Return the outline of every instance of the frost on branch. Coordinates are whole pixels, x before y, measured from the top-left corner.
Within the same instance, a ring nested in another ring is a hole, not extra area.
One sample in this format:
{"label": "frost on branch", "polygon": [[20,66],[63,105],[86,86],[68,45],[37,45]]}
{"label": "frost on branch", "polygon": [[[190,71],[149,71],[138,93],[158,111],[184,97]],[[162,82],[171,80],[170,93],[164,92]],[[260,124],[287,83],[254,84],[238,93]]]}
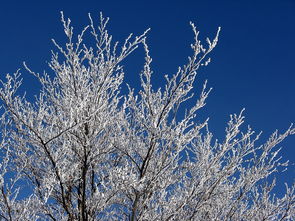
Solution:
{"label": "frost on branch", "polygon": [[[98,28],[89,14],[90,23],[76,36],[71,25],[71,21],[62,15],[62,22],[65,34],[68,40],[64,47],[52,40],[59,53],[53,52],[49,66],[54,75],[34,73],[25,63],[25,68],[39,80],[41,87],[40,93],[33,100],[19,95],[18,90],[22,83],[20,72],[6,76],[6,80],[1,81],[0,96],[2,104],[0,170],[0,220],[294,220],[294,186],[286,186],[285,197],[277,198],[272,191],[276,184],[273,174],[287,167],[287,162],[282,161],[277,145],[288,136],[295,133],[293,125],[283,133],[276,132],[262,145],[255,144],[261,134],[257,134],[249,127],[243,133],[240,128],[244,121],[243,110],[240,114],[231,116],[222,141],[215,140],[209,129],[208,120],[200,123],[196,112],[204,106],[211,89],[207,89],[205,81],[201,92],[197,97],[191,92],[195,85],[198,68],[211,62],[208,55],[217,45],[219,30],[213,40],[207,39],[207,47],[201,43],[196,27],[191,23],[195,38],[191,47],[193,52],[186,64],[179,68],[175,74],[165,76],[166,82],[165,87],[154,91],[152,84],[151,58],[146,40],[146,32],[136,37],[130,34],[123,43],[113,43],[112,37],[105,28],[109,20],[101,15]],[[130,86],[127,95],[119,89],[124,82],[124,72],[120,62],[136,49],[141,44],[145,52],[145,63],[140,74],[141,90],[137,95]],[[84,44],[83,37],[89,30],[94,40],[93,48]],[[184,117],[181,112],[187,99],[195,104],[186,111]]]}

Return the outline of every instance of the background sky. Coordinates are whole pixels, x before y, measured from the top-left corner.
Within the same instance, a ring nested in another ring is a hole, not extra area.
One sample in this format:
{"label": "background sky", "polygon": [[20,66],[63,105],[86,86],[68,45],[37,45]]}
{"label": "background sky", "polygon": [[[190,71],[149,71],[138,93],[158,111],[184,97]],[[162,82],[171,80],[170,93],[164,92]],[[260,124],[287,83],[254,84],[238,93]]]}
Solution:
{"label": "background sky", "polygon": [[[263,131],[263,139],[276,129],[283,130],[288,128],[291,122],[295,122],[295,24],[295,0],[229,0],[153,1],[116,1],[104,0],[64,1],[60,0],[42,1],[1,1],[0,10],[0,72],[2,80],[6,73],[12,73],[20,67],[23,71],[24,85],[22,90],[26,90],[29,96],[38,93],[38,85],[35,79],[21,67],[24,60],[33,71],[40,72],[47,69],[47,63],[50,59],[50,50],[55,48],[51,41],[52,37],[62,44],[65,40],[60,20],[60,10],[64,11],[66,17],[70,17],[75,30],[79,32],[88,22],[87,12],[91,13],[93,18],[98,18],[99,12],[103,12],[105,16],[110,17],[109,29],[115,40],[123,41],[131,32],[138,36],[149,27],[148,41],[153,59],[154,80],[156,87],[163,86],[163,74],[172,74],[176,71],[178,66],[185,64],[191,52],[189,44],[193,42],[193,33],[188,23],[192,20],[200,31],[201,40],[207,37],[213,38],[219,26],[222,28],[218,45],[211,54],[212,61],[209,66],[200,69],[196,84],[197,92],[201,88],[204,80],[208,78],[208,86],[213,88],[204,110],[200,112],[200,120],[210,116],[210,129],[216,134],[216,138],[222,138],[224,134],[224,129],[231,113],[239,113],[241,109],[245,107],[246,124],[250,124],[255,131]],[[284,181],[290,183],[294,181],[295,169],[295,135],[283,143],[282,156],[292,164],[289,170],[278,175],[279,186],[276,192],[281,193]],[[140,70],[144,61],[142,48],[131,55],[124,64],[126,72],[126,81],[134,87],[138,87]]]}

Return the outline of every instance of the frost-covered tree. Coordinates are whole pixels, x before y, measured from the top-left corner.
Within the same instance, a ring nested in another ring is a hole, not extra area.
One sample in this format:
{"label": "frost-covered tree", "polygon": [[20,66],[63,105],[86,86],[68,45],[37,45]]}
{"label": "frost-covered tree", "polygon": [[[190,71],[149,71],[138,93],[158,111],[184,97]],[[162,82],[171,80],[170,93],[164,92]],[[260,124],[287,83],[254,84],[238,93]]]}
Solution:
{"label": "frost-covered tree", "polygon": [[[249,126],[243,133],[240,128],[244,121],[242,113],[230,116],[223,141],[216,141],[209,129],[207,120],[200,124],[196,112],[203,107],[210,91],[204,83],[202,92],[196,97],[192,92],[198,68],[209,63],[207,56],[217,44],[219,29],[215,38],[211,42],[208,38],[206,48],[201,44],[196,27],[191,24],[195,38],[191,47],[193,52],[186,65],[180,67],[176,73],[165,77],[166,81],[164,88],[153,89],[151,81],[152,71],[150,66],[152,61],[146,41],[146,33],[137,37],[130,36],[121,44],[112,42],[112,38],[105,29],[109,19],[101,17],[97,28],[89,15],[90,23],[79,35],[75,36],[69,20],[64,19],[62,14],[62,22],[68,41],[64,47],[53,41],[60,54],[53,52],[49,66],[54,74],[43,74],[35,73],[25,65],[26,69],[38,79],[41,85],[40,93],[32,100],[18,94],[18,89],[22,83],[19,72],[6,76],[6,80],[1,82],[0,96],[2,104],[1,116],[0,193],[0,220],[158,220],[295,220],[295,206],[294,185],[290,187],[286,186],[286,194],[281,198],[276,197],[272,191],[276,184],[273,174],[287,167],[287,163],[282,161],[278,154],[280,150],[276,146],[289,135],[295,133],[293,125],[281,134],[275,131],[263,145],[256,144],[260,134],[255,134]],[[128,90],[121,90],[124,80],[124,72],[120,63],[141,44],[145,51],[145,64],[140,75],[141,89],[138,94],[130,86]],[[90,48],[83,43],[83,36],[89,29],[96,45]],[[195,104],[183,113],[184,102],[190,99]]]}

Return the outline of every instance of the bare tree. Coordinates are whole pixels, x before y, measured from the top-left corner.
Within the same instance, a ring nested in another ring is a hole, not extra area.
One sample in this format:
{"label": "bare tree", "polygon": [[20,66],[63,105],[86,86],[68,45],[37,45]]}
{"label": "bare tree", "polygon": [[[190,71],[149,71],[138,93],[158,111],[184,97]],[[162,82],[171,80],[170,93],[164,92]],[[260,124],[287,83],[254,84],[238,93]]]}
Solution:
{"label": "bare tree", "polygon": [[[75,38],[69,19],[65,20],[62,13],[62,22],[68,41],[64,47],[53,41],[60,54],[53,52],[49,66],[55,75],[35,73],[25,65],[26,69],[38,79],[41,86],[40,93],[32,100],[20,95],[17,91],[22,82],[19,72],[7,76],[0,89],[0,96],[2,103],[1,131],[0,198],[0,220],[178,220],[295,220],[295,208],[294,185],[286,188],[285,197],[277,198],[272,191],[276,184],[272,174],[287,167],[287,162],[282,162],[277,145],[288,136],[295,133],[293,125],[280,135],[276,130],[262,146],[256,144],[260,134],[255,134],[250,127],[243,133],[240,128],[244,121],[242,113],[230,116],[224,140],[216,141],[209,129],[208,120],[198,124],[197,111],[203,107],[210,91],[204,84],[198,99],[192,92],[198,68],[209,63],[207,56],[217,44],[219,29],[213,41],[207,40],[207,47],[203,46],[198,38],[199,31],[191,24],[195,38],[191,47],[194,53],[189,58],[187,64],[179,68],[175,74],[166,77],[166,86],[154,91],[151,81],[152,71],[150,65],[152,61],[146,41],[146,32],[138,37],[129,36],[123,44],[112,43],[112,38],[105,29],[109,20],[100,15],[100,23],[97,28],[89,15],[90,24]],[[125,94],[120,88],[124,81],[124,73],[120,62],[139,46],[143,45],[146,54],[144,67],[140,75],[141,89],[137,95],[131,87]],[[87,47],[83,42],[84,33],[90,30],[95,42],[95,47]],[[183,114],[184,101],[190,100],[196,103]]]}

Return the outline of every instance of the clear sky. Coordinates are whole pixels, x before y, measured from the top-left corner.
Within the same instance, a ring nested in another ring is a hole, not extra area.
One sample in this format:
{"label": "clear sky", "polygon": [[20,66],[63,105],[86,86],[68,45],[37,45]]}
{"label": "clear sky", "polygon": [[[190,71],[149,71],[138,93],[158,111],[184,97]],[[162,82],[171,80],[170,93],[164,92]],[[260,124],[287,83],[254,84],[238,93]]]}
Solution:
{"label": "clear sky", "polygon": [[[123,40],[131,32],[139,35],[147,28],[151,28],[148,39],[155,72],[154,79],[157,87],[163,85],[163,74],[173,74],[179,65],[183,65],[190,54],[189,44],[193,41],[193,33],[189,25],[189,21],[193,21],[201,32],[201,38],[214,37],[218,26],[222,27],[218,46],[211,55],[212,61],[208,67],[200,69],[199,76],[196,83],[196,89],[200,89],[204,80],[208,78],[208,85],[213,88],[204,111],[200,111],[200,120],[210,116],[210,129],[216,133],[217,137],[222,138],[224,129],[230,113],[238,113],[242,108],[246,108],[246,124],[250,124],[254,130],[258,132],[262,130],[264,138],[277,128],[281,130],[286,129],[295,119],[295,0],[225,0],[157,1],[153,0],[145,1],[130,1],[90,0],[78,1],[70,0],[17,1],[11,0],[0,3],[0,67],[1,79],[7,73],[12,73],[21,67],[24,60],[36,73],[48,68],[46,62],[50,60],[50,50],[54,48],[50,39],[55,38],[59,43],[65,40],[60,20],[60,10],[64,11],[66,17],[70,17],[76,31],[80,31],[83,26],[88,24],[87,12],[98,18],[98,13],[103,12],[105,16],[110,17],[109,29],[115,40]],[[143,63],[143,50],[139,49],[125,61],[126,81],[136,88],[139,82],[138,74]],[[279,175],[280,186],[285,182],[291,183],[294,179],[295,171],[295,135],[283,143],[282,157],[289,160],[292,165],[289,171]],[[36,81],[26,72],[22,70],[24,79],[24,89],[30,94],[37,93]]]}

